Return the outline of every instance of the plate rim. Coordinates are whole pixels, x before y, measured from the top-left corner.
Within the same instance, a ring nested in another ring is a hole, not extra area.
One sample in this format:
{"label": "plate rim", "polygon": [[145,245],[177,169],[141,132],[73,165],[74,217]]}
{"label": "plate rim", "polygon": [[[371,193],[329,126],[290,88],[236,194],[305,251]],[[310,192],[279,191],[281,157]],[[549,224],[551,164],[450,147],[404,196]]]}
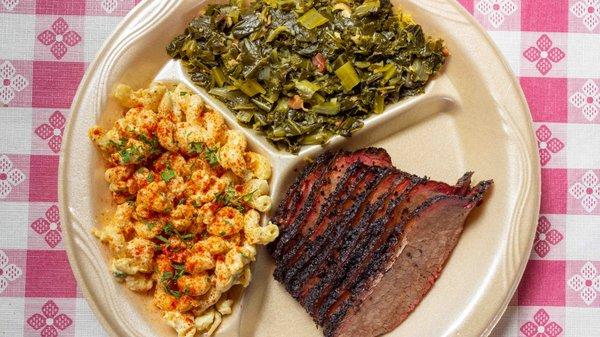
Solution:
{"label": "plate rim", "polygon": [[[520,84],[519,79],[511,67],[499,46],[497,45],[488,32],[476,19],[473,14],[469,13],[457,0],[446,0],[452,4],[455,8],[471,25],[475,27],[478,31],[486,40],[497,56],[511,80],[511,83],[519,96],[519,102],[526,113],[526,117],[528,126],[528,135],[532,144],[535,144],[535,137],[533,119],[530,108],[523,90]],[[529,255],[533,247],[534,239],[537,226],[531,224],[529,244],[523,255],[525,255],[517,272],[512,285],[506,295],[503,303],[489,323],[487,328],[483,330],[481,336],[489,336],[505,313],[522,279],[524,272],[529,261]],[[533,162],[531,175],[533,175],[534,180],[533,182],[536,186],[534,193],[531,197],[535,197],[534,206],[534,214],[536,219],[539,218],[541,201],[541,166],[537,156],[528,159]]]}

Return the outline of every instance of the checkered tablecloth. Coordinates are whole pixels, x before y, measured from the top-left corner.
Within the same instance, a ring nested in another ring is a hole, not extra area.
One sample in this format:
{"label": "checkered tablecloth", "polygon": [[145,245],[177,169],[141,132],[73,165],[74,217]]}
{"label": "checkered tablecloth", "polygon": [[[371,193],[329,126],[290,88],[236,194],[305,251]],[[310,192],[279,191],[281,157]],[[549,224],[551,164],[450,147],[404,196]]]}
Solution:
{"label": "checkered tablecloth", "polygon": [[[542,169],[542,205],[534,248],[523,279],[516,294],[493,336],[553,337],[557,336],[600,337],[600,154],[600,0],[460,0],[487,30],[503,51],[515,73],[519,76],[533,115]],[[0,336],[14,337],[21,336],[63,337],[70,336],[103,336],[103,331],[83,298],[70,269],[64,248],[57,202],[57,171],[62,137],[72,98],[83,74],[104,40],[138,0],[0,0]]]}

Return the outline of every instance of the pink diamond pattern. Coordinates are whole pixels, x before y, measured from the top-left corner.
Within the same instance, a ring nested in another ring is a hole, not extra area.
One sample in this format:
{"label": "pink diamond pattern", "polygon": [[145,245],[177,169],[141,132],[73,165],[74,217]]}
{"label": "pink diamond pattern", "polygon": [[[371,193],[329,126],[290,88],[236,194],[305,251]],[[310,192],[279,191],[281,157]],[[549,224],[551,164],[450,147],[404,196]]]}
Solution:
{"label": "pink diamond pattern", "polygon": [[55,326],[61,330],[63,330],[70,326],[72,324],[72,320],[66,315],[65,314],[61,314],[54,318],[54,326]]}
{"label": "pink diamond pattern", "polygon": [[45,326],[46,322],[46,317],[38,313],[37,313],[27,319],[27,322],[33,329],[38,330]]}
{"label": "pink diamond pattern", "polygon": [[[30,326],[36,331],[41,329],[40,334],[41,337],[57,337],[59,334],[59,330],[64,330],[73,324],[73,320],[64,314],[59,314],[60,309],[51,299],[44,304],[42,308],[42,314],[37,313],[28,318],[27,323]],[[48,319],[52,319],[50,325]]]}
{"label": "pink diamond pattern", "polygon": [[541,51],[548,51],[552,45],[552,40],[545,34],[544,34],[540,36],[541,37],[537,40],[536,44]]}
{"label": "pink diamond pattern", "polygon": [[81,37],[76,31],[69,31],[69,24],[60,16],[51,26],[51,30],[46,30],[39,34],[37,38],[42,44],[47,46],[51,45],[50,51],[58,61],[63,58],[68,51],[68,47],[73,47],[82,41]]}
{"label": "pink diamond pattern", "polygon": [[67,22],[61,17],[62,18],[59,18],[53,23],[51,27],[55,34],[62,34],[66,33],[69,28],[69,26]]}
{"label": "pink diamond pattern", "polygon": [[557,48],[553,48],[549,50],[548,55],[548,59],[556,63],[560,61],[566,56],[564,52],[561,49]]}
{"label": "pink diamond pattern", "polygon": [[536,68],[544,75],[548,74],[552,68],[552,63],[559,63],[566,55],[561,49],[556,47],[552,48],[553,42],[546,34],[542,34],[535,43],[537,47],[533,46],[525,50],[523,54],[525,58],[531,62],[536,62]]}
{"label": "pink diamond pattern", "polygon": [[538,48],[534,47],[530,47],[524,52],[524,56],[530,61],[533,62],[537,60],[541,57],[541,52]]}
{"label": "pink diamond pattern", "polygon": [[53,205],[47,210],[45,214],[45,218],[39,218],[31,224],[31,228],[38,234],[43,235],[46,242],[51,248],[55,248],[62,240],[60,219],[59,216],[59,211],[57,206]]}
{"label": "pink diamond pattern", "polygon": [[38,35],[38,40],[47,46],[50,45],[55,42],[56,36],[57,35],[53,32],[49,30],[47,30]]}
{"label": "pink diamond pattern", "polygon": [[549,220],[545,216],[541,216],[538,221],[538,225],[534,242],[534,250],[539,257],[544,258],[550,251],[552,246],[556,245],[564,238],[562,234],[556,229],[552,229],[552,225]]}
{"label": "pink diamond pattern", "polygon": [[555,322],[549,320],[551,319],[547,312],[542,308],[535,313],[533,317],[533,321],[529,321],[525,323],[520,327],[520,331],[527,337],[556,337],[560,335],[563,331],[562,327]]}
{"label": "pink diamond pattern", "polygon": [[536,135],[538,139],[538,144],[540,159],[540,163],[544,166],[551,160],[552,154],[560,151],[564,148],[564,144],[560,140],[556,138],[552,138],[552,131],[545,125],[541,125],[536,132]]}
{"label": "pink diamond pattern", "polygon": [[48,145],[54,153],[59,153],[60,151],[62,140],[62,135],[64,131],[64,127],[66,122],[66,119],[62,113],[56,110],[49,118],[49,124],[43,124],[36,128],[35,133],[41,138],[48,141]]}

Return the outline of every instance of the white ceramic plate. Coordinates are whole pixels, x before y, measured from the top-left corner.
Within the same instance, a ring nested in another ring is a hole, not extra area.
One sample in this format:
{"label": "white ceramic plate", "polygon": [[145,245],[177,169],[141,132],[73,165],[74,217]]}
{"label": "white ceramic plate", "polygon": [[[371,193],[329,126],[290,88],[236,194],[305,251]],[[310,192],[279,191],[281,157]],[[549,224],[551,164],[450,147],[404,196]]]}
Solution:
{"label": "white ceramic plate", "polygon": [[[539,167],[529,111],[518,83],[498,50],[478,24],[453,0],[408,0],[394,2],[413,15],[429,34],[445,38],[452,55],[442,75],[433,81],[424,94],[389,107],[386,112],[367,121],[365,127],[350,139],[335,137],[327,148],[377,146],[387,149],[397,168],[452,183],[466,171],[476,171],[474,180],[495,179],[495,185],[483,206],[471,215],[464,233],[437,283],[416,310],[391,336],[482,336],[488,334],[503,313],[521,277],[531,249],[539,208]],[[120,82],[136,87],[145,87],[154,79],[183,81],[223,113],[232,128],[240,129],[227,109],[191,83],[178,63],[170,61],[163,48],[198,12],[204,1],[180,0],[146,0],[133,10],[108,40],[84,77],[72,107],[72,112],[63,146],[60,169],[60,204],[70,262],[77,279],[95,313],[110,334],[116,336],[175,336],[175,332],[166,326],[150,303],[150,297],[134,294],[115,282],[107,268],[108,252],[89,232],[111,210],[110,199],[103,177],[103,164],[87,137],[87,129],[95,124],[109,126],[121,110],[109,96],[114,85]],[[225,320],[219,331],[219,336],[321,336],[309,317],[272,277],[273,263],[262,250],[254,269],[254,280],[231,316]],[[299,157],[275,151],[262,137],[247,129],[241,129],[246,134],[253,149],[269,156],[273,163],[272,194],[276,203],[294,176],[293,169],[302,163],[301,156],[312,156],[323,150],[320,146],[304,148]]]}

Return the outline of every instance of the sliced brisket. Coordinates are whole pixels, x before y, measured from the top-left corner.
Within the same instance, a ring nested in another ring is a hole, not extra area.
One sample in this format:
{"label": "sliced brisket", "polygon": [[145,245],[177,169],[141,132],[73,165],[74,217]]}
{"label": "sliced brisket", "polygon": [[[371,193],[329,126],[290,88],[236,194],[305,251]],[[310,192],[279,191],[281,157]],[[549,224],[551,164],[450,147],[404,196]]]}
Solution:
{"label": "sliced brisket", "polygon": [[[271,221],[279,226],[281,232],[287,227],[297,214],[306,200],[314,184],[326,169],[335,155],[329,152],[326,152],[316,158],[312,164],[305,167],[300,173],[291,187],[287,191],[286,195],[280,203]],[[276,244],[280,240],[278,240],[267,246],[267,250],[272,254]]]}
{"label": "sliced brisket", "polygon": [[[296,261],[296,257],[303,255],[306,247],[303,239],[306,238],[308,232],[313,232],[321,219],[326,219],[338,217],[342,211],[339,206],[348,203],[356,193],[360,193],[359,187],[362,188],[363,181],[372,179],[372,175],[369,171],[373,168],[358,162],[352,164],[339,180],[337,186],[332,186],[336,189],[331,194],[323,205],[319,206],[319,213],[316,220],[308,221],[304,221],[299,226],[297,233],[289,241],[280,256],[280,262],[275,271],[275,277],[282,280]],[[320,194],[325,195],[325,192],[319,193]],[[288,245],[290,249],[285,249]],[[298,244],[297,241],[302,241]]]}
{"label": "sliced brisket", "polygon": [[439,195],[464,195],[464,190],[462,186],[453,187],[446,184],[429,180],[421,181],[391,202],[391,206],[387,210],[385,215],[371,222],[372,226],[365,231],[371,236],[363,236],[362,240],[354,245],[359,248],[353,251],[353,255],[346,262],[338,261],[334,273],[331,273],[329,279],[323,282],[329,286],[322,293],[319,300],[312,309],[320,323],[329,310],[340,298],[350,285],[358,279],[376,253],[377,249],[387,242],[402,214],[411,212],[426,200]]}
{"label": "sliced brisket", "polygon": [[328,319],[323,322],[325,336],[378,336],[392,330],[405,320],[428,292],[439,275],[447,259],[457,243],[464,226],[465,220],[474,207],[480,203],[491,183],[486,181],[479,184],[466,197],[439,195],[428,200],[411,213],[404,213],[394,231],[393,235],[372,260],[367,269],[353,286],[350,296],[333,311],[328,312]]}
{"label": "sliced brisket", "polygon": [[339,180],[352,163],[359,162],[371,166],[384,166],[391,167],[391,160],[388,154],[383,149],[367,148],[352,153],[341,151],[332,156],[325,154],[318,157],[314,164],[309,166],[310,172],[303,172],[303,181],[298,179],[291,188],[299,189],[284,199],[292,199],[291,206],[286,209],[291,210],[287,216],[276,211],[272,221],[280,227],[280,235],[278,239],[269,245],[273,256],[277,258],[288,249],[287,243],[294,238],[307,219],[311,224],[319,214],[324,203],[335,188]]}
{"label": "sliced brisket", "polygon": [[389,155],[382,149],[369,148],[353,152],[325,153],[304,169],[287,193],[271,220],[280,227],[280,238],[269,246],[269,251],[276,261],[275,276],[323,328],[326,336],[376,336],[389,331],[402,322],[427,293],[457,242],[468,214],[482,199],[491,182],[482,182],[474,188],[470,187],[472,173],[467,173],[453,186],[408,174],[392,167]]}
{"label": "sliced brisket", "polygon": [[311,248],[303,254],[296,254],[294,264],[287,272],[284,282],[293,296],[298,297],[301,287],[309,277],[319,270],[318,267],[326,258],[332,254],[334,249],[338,246],[338,241],[347,236],[348,231],[352,229],[352,223],[367,206],[369,196],[378,184],[385,180],[389,175],[394,174],[394,170],[389,168],[372,167],[370,171],[372,179],[364,182],[359,185],[358,192],[341,205],[337,214],[326,218],[313,229],[316,229],[304,237],[303,243]]}

